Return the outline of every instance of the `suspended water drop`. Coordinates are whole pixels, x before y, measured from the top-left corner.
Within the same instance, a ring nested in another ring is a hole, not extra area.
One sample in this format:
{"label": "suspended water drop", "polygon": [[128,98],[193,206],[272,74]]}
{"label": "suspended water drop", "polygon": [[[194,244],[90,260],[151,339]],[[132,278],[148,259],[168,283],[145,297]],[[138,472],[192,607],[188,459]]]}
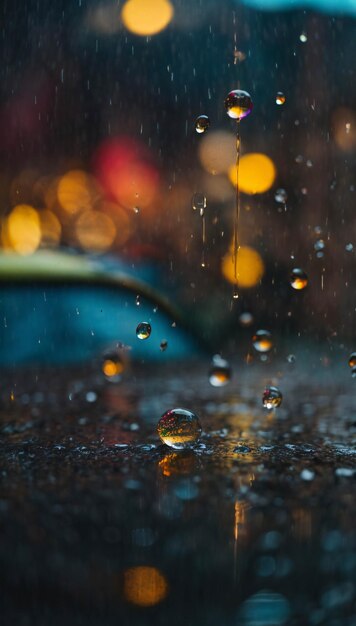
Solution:
{"label": "suspended water drop", "polygon": [[277,92],[276,97],[276,104],[279,105],[283,105],[285,103],[286,99],[285,95],[281,92]]}
{"label": "suspended water drop", "polygon": [[353,245],[352,243],[348,243],[347,245],[346,243],[345,250],[348,252],[352,252],[353,250]]}
{"label": "suspended water drop", "polygon": [[230,382],[231,376],[231,369],[228,363],[225,359],[221,358],[220,355],[215,355],[213,358],[213,363],[209,375],[209,381],[212,386],[217,387],[222,387],[226,385]]}
{"label": "suspended water drop", "polygon": [[135,304],[136,302],[136,306],[140,306],[140,297],[138,294],[136,297]]}
{"label": "suspended water drop", "polygon": [[200,134],[205,133],[208,129],[210,125],[210,120],[208,116],[204,115],[201,115],[196,118],[195,123],[195,129],[198,134]]}
{"label": "suspended water drop", "polygon": [[320,239],[315,242],[314,247],[315,251],[320,251],[324,250],[325,246],[325,244],[324,240]]}
{"label": "suspended water drop", "polygon": [[204,214],[204,212],[207,205],[207,200],[204,194],[199,192],[198,192],[193,195],[192,200],[192,207],[194,211],[199,211],[199,213],[202,217]]}
{"label": "suspended water drop", "polygon": [[109,380],[112,382],[117,382],[124,370],[124,363],[119,352],[115,350],[111,350],[104,353],[102,357],[102,363],[101,368],[103,373],[107,380]]}
{"label": "suspended water drop", "polygon": [[148,339],[151,333],[151,326],[149,323],[145,322],[140,322],[142,323],[139,323],[136,329],[136,335],[139,339],[143,340]]}
{"label": "suspended water drop", "polygon": [[238,120],[242,119],[251,113],[253,106],[252,98],[248,92],[238,89],[230,91],[228,95],[225,100],[225,106],[228,116],[233,119]]}
{"label": "suspended water drop", "polygon": [[140,211],[140,208],[138,206],[134,206],[133,209],[133,210],[137,215]]}
{"label": "suspended water drop", "polygon": [[307,275],[302,269],[298,268],[294,268],[291,273],[290,282],[291,286],[296,290],[302,290],[306,287],[308,283],[308,279]]}
{"label": "suspended water drop", "polygon": [[295,355],[293,354],[289,354],[287,357],[287,359],[288,363],[292,364],[295,363],[296,359]]}
{"label": "suspended water drop", "polygon": [[160,349],[162,352],[166,350],[168,346],[168,342],[166,340],[162,340],[160,344]]}
{"label": "suspended water drop", "polygon": [[237,287],[238,283],[237,260],[240,245],[239,238],[239,227],[240,205],[239,180],[240,146],[240,138],[239,121],[251,113],[253,106],[252,98],[248,92],[241,90],[232,90],[225,99],[225,106],[228,116],[237,121],[236,142],[236,200],[235,213],[233,225],[233,231],[234,235],[233,240],[234,285],[233,296],[234,299],[238,298],[238,292]]}
{"label": "suspended water drop", "polygon": [[258,330],[252,338],[253,346],[255,350],[261,353],[265,353],[270,351],[273,346],[272,336],[270,332],[266,330]]}
{"label": "suspended water drop", "polygon": [[302,32],[300,35],[299,40],[303,43],[307,42],[307,36],[305,32]]}
{"label": "suspended water drop", "polygon": [[202,430],[199,418],[192,412],[186,409],[181,408],[177,408],[168,411],[162,415],[158,423],[157,430],[159,436],[163,443],[175,449],[186,449],[191,447],[199,440]]}
{"label": "suspended water drop", "polygon": [[262,398],[262,403],[265,408],[269,410],[280,407],[283,398],[282,394],[278,388],[273,386],[269,386],[264,390]]}
{"label": "suspended water drop", "polygon": [[285,204],[287,200],[287,193],[285,189],[281,188],[280,188],[276,190],[275,195],[274,197],[276,202],[282,203]]}
{"label": "suspended water drop", "polygon": [[248,312],[244,312],[240,314],[239,318],[239,322],[241,326],[247,327],[251,326],[254,320],[252,314]]}
{"label": "suspended water drop", "polygon": [[352,368],[356,366],[356,352],[353,352],[349,357],[348,363],[350,368]]}

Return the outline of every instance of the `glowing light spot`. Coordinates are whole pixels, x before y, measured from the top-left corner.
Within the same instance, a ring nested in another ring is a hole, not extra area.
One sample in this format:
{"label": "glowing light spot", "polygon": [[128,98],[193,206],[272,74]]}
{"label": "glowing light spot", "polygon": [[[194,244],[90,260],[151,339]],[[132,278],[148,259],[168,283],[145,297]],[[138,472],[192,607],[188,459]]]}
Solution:
{"label": "glowing light spot", "polygon": [[41,247],[54,247],[58,245],[61,237],[61,225],[56,215],[52,211],[48,210],[44,210],[39,213],[41,232]]}
{"label": "glowing light spot", "polygon": [[82,213],[77,220],[75,226],[75,231],[78,241],[83,248],[88,251],[100,252],[104,252],[110,248],[116,236],[116,228],[112,219],[108,216],[98,211],[91,211],[89,210]]}
{"label": "glowing light spot", "polygon": [[97,198],[97,194],[95,188],[95,183],[86,172],[79,170],[73,170],[66,173],[59,181],[57,191],[57,197],[60,205],[67,213],[74,214],[80,211],[88,210],[92,207],[93,203]]}
{"label": "glowing light spot", "polygon": [[166,597],[168,590],[168,584],[163,574],[157,569],[153,567],[143,566],[128,568],[124,573],[124,595],[127,601],[133,604],[144,607],[154,606],[162,601]]}
{"label": "glowing light spot", "polygon": [[32,206],[23,204],[15,207],[5,221],[3,225],[2,234],[3,245],[5,249],[12,250],[22,255],[29,255],[35,252],[39,246],[41,239],[41,227],[38,213]]}
{"label": "glowing light spot", "polygon": [[112,219],[116,226],[116,231],[115,246],[121,246],[126,243],[132,232],[132,224],[129,216],[125,210],[115,203],[105,201],[100,203],[99,208]]}
{"label": "glowing light spot", "polygon": [[122,10],[121,17],[126,28],[133,33],[142,36],[147,36],[156,34],[165,29],[173,18],[174,10],[172,4],[167,0],[150,0],[148,3],[147,0],[127,0]]}
{"label": "glowing light spot", "polygon": [[255,286],[261,279],[264,273],[264,264],[261,257],[257,251],[247,246],[241,246],[238,251],[237,260],[237,281],[235,280],[235,276],[233,258],[233,251],[232,247],[222,260],[222,271],[224,278],[233,284],[237,284],[242,288],[250,288]]}
{"label": "glowing light spot", "polygon": [[[251,153],[242,156],[240,160],[239,175],[239,185],[240,191],[250,195],[258,193],[264,193],[273,185],[276,175],[276,170],[273,161],[266,155],[258,153]],[[233,185],[236,186],[236,168],[233,164],[229,169],[229,178]]]}
{"label": "glowing light spot", "polygon": [[120,375],[123,371],[124,370],[124,366],[122,362],[116,361],[110,359],[106,359],[103,363],[102,368],[103,374],[109,378]]}
{"label": "glowing light spot", "polygon": [[211,174],[215,174],[226,173],[232,165],[235,165],[236,159],[236,141],[233,135],[224,131],[212,131],[200,140],[199,151],[199,158],[203,168]]}

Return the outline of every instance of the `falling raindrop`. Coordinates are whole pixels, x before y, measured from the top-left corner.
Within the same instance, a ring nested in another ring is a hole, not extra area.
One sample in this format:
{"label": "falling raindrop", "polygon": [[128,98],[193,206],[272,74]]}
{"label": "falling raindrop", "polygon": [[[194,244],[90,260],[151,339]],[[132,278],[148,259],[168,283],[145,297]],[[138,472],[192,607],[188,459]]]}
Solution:
{"label": "falling raindrop", "polygon": [[295,355],[293,354],[289,354],[287,357],[287,359],[288,363],[293,364],[295,363],[296,359]]}
{"label": "falling raindrop", "polygon": [[206,132],[208,129],[210,125],[210,120],[208,116],[204,115],[201,115],[196,118],[195,123],[195,129],[198,134],[202,134]]}
{"label": "falling raindrop", "polygon": [[186,449],[192,447],[199,440],[202,430],[200,422],[197,416],[192,412],[186,409],[181,408],[177,408],[168,411],[162,415],[158,423],[157,430],[159,436],[163,443],[175,449]]}
{"label": "falling raindrop", "polygon": [[240,247],[239,236],[240,197],[239,190],[239,173],[240,151],[240,126],[239,124],[242,119],[251,113],[253,106],[252,98],[248,92],[241,90],[232,90],[225,99],[225,105],[226,111],[229,117],[237,121],[236,142],[236,203],[233,230],[233,253],[234,275],[234,283],[233,298],[237,300],[238,296],[237,286],[238,282],[237,262],[238,252]]}
{"label": "falling raindrop", "polygon": [[202,217],[204,214],[204,212],[207,205],[207,201],[205,195],[199,192],[198,192],[193,195],[192,200],[192,209],[195,211],[199,211],[199,213]]}
{"label": "falling raindrop", "polygon": [[303,43],[307,42],[307,36],[305,32],[302,32],[300,35],[299,40]]}
{"label": "falling raindrop", "polygon": [[135,206],[134,205],[133,210],[136,214],[139,214],[140,210],[141,209],[137,206]]}
{"label": "falling raindrop", "polygon": [[247,327],[251,326],[254,320],[252,314],[248,312],[244,312],[240,314],[239,318],[239,322],[241,326]]}
{"label": "falling raindrop", "polygon": [[166,350],[168,346],[168,342],[166,340],[162,340],[160,344],[160,349],[162,352]]}
{"label": "falling raindrop", "polygon": [[269,352],[273,346],[272,336],[270,332],[266,330],[258,330],[252,338],[253,346],[257,352],[264,353]]}
{"label": "falling raindrop", "polygon": [[278,388],[273,386],[269,386],[264,390],[262,398],[262,403],[265,408],[269,410],[277,408],[281,405],[282,399],[283,398],[282,394]]}
{"label": "falling raindrop", "polygon": [[348,243],[347,245],[346,243],[345,250],[348,252],[352,252],[353,250],[353,245],[352,243]]}
{"label": "falling raindrop", "polygon": [[302,269],[298,268],[294,268],[291,273],[290,279],[290,283],[292,287],[296,290],[302,290],[306,287],[308,283],[308,279],[307,275]]}
{"label": "falling raindrop", "polygon": [[314,247],[315,251],[323,251],[325,248],[325,244],[324,240],[320,239],[315,242]]}
{"label": "falling raindrop", "polygon": [[111,350],[104,353],[102,359],[102,363],[101,368],[104,375],[106,379],[112,382],[117,382],[124,370],[124,365],[123,361],[119,352],[115,350]]}
{"label": "falling raindrop", "polygon": [[209,381],[212,386],[217,387],[222,387],[226,385],[230,382],[231,378],[231,369],[228,362],[219,355],[214,355],[212,366],[210,370],[209,377]]}
{"label": "falling raindrop", "polygon": [[352,368],[356,367],[356,352],[354,352],[350,354],[348,362],[350,368]]}
{"label": "falling raindrop", "polygon": [[285,95],[281,92],[277,92],[276,97],[276,104],[279,105],[283,105],[285,103],[286,99]]}
{"label": "falling raindrop", "polygon": [[287,193],[285,189],[281,188],[280,188],[276,190],[275,195],[274,197],[276,202],[285,204],[287,200]]}
{"label": "falling raindrop", "polygon": [[138,294],[136,297],[135,304],[136,302],[136,306],[140,306],[140,297]]}
{"label": "falling raindrop", "polygon": [[140,322],[142,323],[139,323],[136,329],[136,335],[139,339],[143,340],[148,339],[151,333],[151,326],[149,323],[145,322]]}

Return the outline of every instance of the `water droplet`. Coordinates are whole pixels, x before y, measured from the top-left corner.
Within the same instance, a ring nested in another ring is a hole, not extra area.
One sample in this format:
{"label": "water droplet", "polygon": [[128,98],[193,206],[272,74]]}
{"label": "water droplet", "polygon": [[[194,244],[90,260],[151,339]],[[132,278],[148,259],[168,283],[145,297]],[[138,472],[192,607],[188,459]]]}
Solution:
{"label": "water droplet", "polygon": [[163,443],[175,449],[185,449],[190,447],[196,443],[199,439],[202,431],[202,427],[198,418],[194,413],[186,409],[181,408],[177,408],[168,411],[162,415],[158,423],[157,430],[159,436]]}
{"label": "water droplet", "polygon": [[315,472],[311,470],[307,469],[303,469],[300,474],[301,479],[305,481],[311,481],[313,480],[315,476]]}
{"label": "water droplet", "polygon": [[120,380],[120,376],[124,370],[124,365],[123,361],[119,352],[114,350],[104,352],[102,359],[102,363],[101,368],[104,375],[107,379],[113,382]]}
{"label": "water droplet", "polygon": [[274,197],[276,202],[282,203],[285,204],[287,200],[287,193],[285,189],[281,188],[280,188],[276,190],[275,195]]}
{"label": "water droplet", "polygon": [[207,205],[207,201],[205,195],[199,192],[198,192],[193,195],[192,202],[192,207],[194,211],[199,211],[200,215],[203,216],[204,212],[205,209]]}
{"label": "water droplet", "polygon": [[140,306],[140,297],[138,294],[136,297],[136,302],[135,300],[136,306]]}
{"label": "water droplet", "polygon": [[160,349],[162,352],[166,350],[168,346],[168,342],[166,340],[162,340],[160,344]]}
{"label": "water droplet", "polygon": [[253,345],[256,351],[263,353],[270,351],[273,345],[272,336],[270,332],[265,330],[258,330],[255,334],[252,339]]}
{"label": "water droplet", "polygon": [[151,326],[149,323],[145,322],[140,322],[142,323],[139,323],[136,329],[136,334],[139,339],[144,340],[144,339],[148,339],[151,333]]}
{"label": "water droplet", "polygon": [[297,155],[297,157],[295,159],[296,163],[300,164],[302,163],[304,159],[303,155]]}
{"label": "water droplet", "polygon": [[348,243],[347,245],[346,243],[345,250],[348,252],[352,252],[353,250],[353,245],[352,243]]}
{"label": "water droplet", "polygon": [[217,387],[222,387],[229,383],[231,378],[231,369],[228,363],[225,359],[221,358],[220,355],[215,355],[213,358],[213,363],[209,375],[209,381],[212,386]]}
{"label": "water droplet", "polygon": [[250,452],[251,452],[251,448],[245,445],[239,445],[233,449],[233,452],[241,454],[246,454]]}
{"label": "water droplet", "polygon": [[133,211],[137,214],[139,214],[140,210],[141,209],[137,206],[135,206],[134,208],[133,206]]}
{"label": "water droplet", "polygon": [[286,99],[285,95],[281,92],[277,92],[276,97],[276,104],[279,105],[283,105],[285,103]]}
{"label": "water droplet", "polygon": [[289,354],[287,357],[287,359],[288,363],[292,364],[295,363],[296,359],[295,355],[293,354]]}
{"label": "water droplet", "polygon": [[254,320],[252,314],[248,312],[244,312],[240,314],[239,318],[239,322],[241,326],[247,327],[251,326]]}
{"label": "water droplet", "polygon": [[270,386],[265,389],[262,398],[262,402],[263,406],[269,410],[279,407],[281,404],[283,396],[279,389],[276,387]]}
{"label": "water droplet", "polygon": [[300,35],[299,40],[303,43],[307,42],[307,36],[305,32],[302,32]]}
{"label": "water droplet", "polygon": [[350,368],[356,367],[356,352],[354,352],[350,354],[348,362]]}
{"label": "water droplet", "polygon": [[324,240],[320,239],[315,242],[314,247],[315,251],[320,251],[324,250],[325,246],[325,244]]}
{"label": "water droplet", "polygon": [[200,134],[205,133],[208,129],[210,125],[210,120],[208,116],[204,115],[201,115],[196,118],[195,123],[195,129],[198,134]]}
{"label": "water droplet", "polygon": [[308,283],[308,279],[307,275],[302,269],[298,268],[294,268],[291,273],[290,282],[291,286],[295,289],[298,290],[302,290],[306,287]]}
{"label": "water droplet", "polygon": [[253,106],[252,98],[248,92],[242,90],[236,89],[238,90],[232,90],[228,95],[225,100],[225,106],[227,113],[230,118],[235,119],[239,121],[251,113]]}
{"label": "water droplet", "polygon": [[322,232],[322,228],[319,226],[315,226],[314,229],[315,234],[320,235]]}

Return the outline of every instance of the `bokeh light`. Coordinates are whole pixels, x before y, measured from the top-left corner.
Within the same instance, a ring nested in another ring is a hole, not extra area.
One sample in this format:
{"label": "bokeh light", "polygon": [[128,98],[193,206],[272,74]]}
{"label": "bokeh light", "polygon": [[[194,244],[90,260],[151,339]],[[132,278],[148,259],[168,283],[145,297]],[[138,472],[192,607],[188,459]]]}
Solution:
{"label": "bokeh light", "polygon": [[57,190],[57,198],[60,205],[67,213],[74,214],[80,211],[91,209],[98,196],[98,191],[97,193],[95,182],[86,172],[79,170],[73,170],[68,172],[59,180]]}
{"label": "bokeh light", "polygon": [[210,131],[210,133],[201,139],[199,145],[199,158],[203,168],[211,174],[216,174],[225,173],[236,161],[236,139],[232,134],[225,131]]}
{"label": "bokeh light", "polygon": [[169,0],[150,0],[149,4],[146,0],[127,0],[123,7],[121,15],[123,23],[128,30],[133,33],[142,36],[148,36],[156,34],[166,28],[172,19],[174,14],[173,6]]}
{"label": "bokeh light", "polygon": [[126,243],[130,236],[133,230],[132,226],[132,222],[126,210],[125,210],[117,204],[113,202],[103,201],[99,205],[100,210],[105,214],[108,214],[114,223],[116,228],[116,232],[115,245],[117,247],[121,246]]}
{"label": "bokeh light", "polygon": [[[245,193],[251,195],[259,193],[263,193],[270,189],[274,182],[276,175],[276,169],[272,160],[266,155],[259,153],[250,153],[242,156],[240,160],[239,175],[239,190]],[[229,169],[229,178],[233,185],[236,186],[236,168],[233,164]]]}
{"label": "bokeh light", "polygon": [[345,152],[349,152],[356,149],[356,112],[344,107],[339,107],[334,113],[332,117],[332,126],[334,139],[338,147]]}
{"label": "bokeh light", "polygon": [[154,606],[162,601],[166,597],[168,590],[168,584],[163,574],[157,569],[153,567],[143,566],[138,566],[127,569],[124,573],[124,595],[127,601],[136,605],[144,607]]}
{"label": "bokeh light", "polygon": [[55,247],[59,244],[61,237],[61,232],[62,230],[60,222],[57,217],[52,211],[46,209],[39,212],[40,223],[41,231],[41,247]]}
{"label": "bokeh light", "polygon": [[2,242],[4,249],[13,251],[23,255],[29,255],[36,251],[40,244],[41,240],[41,228],[40,219],[37,211],[32,206],[23,204],[15,207],[4,222],[2,228]]}
{"label": "bokeh light", "polygon": [[113,243],[116,235],[116,227],[113,221],[109,216],[97,211],[88,210],[80,214],[75,225],[75,232],[78,242],[84,250],[101,253],[107,251]]}
{"label": "bokeh light", "polygon": [[261,279],[264,273],[264,264],[262,259],[258,252],[252,248],[247,246],[241,246],[238,251],[237,260],[237,282],[235,278],[235,272],[232,247],[222,260],[222,274],[230,283],[237,284],[242,288],[250,288],[255,286]]}

